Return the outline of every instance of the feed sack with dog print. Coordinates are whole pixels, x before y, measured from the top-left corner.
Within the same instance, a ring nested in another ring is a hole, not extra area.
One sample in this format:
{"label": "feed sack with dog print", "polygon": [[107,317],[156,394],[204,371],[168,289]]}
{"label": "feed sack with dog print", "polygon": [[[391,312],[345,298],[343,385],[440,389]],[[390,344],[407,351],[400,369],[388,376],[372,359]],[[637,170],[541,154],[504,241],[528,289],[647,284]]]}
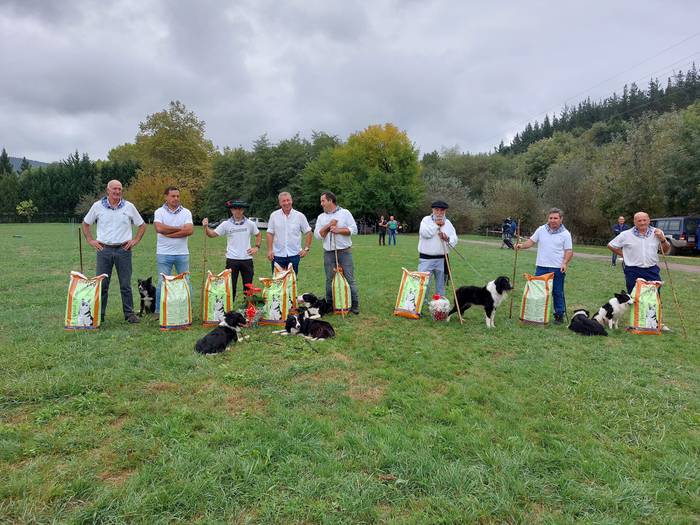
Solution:
{"label": "feed sack with dog print", "polygon": [[203,325],[208,326],[218,325],[224,318],[224,314],[232,309],[231,288],[231,270],[227,269],[215,275],[208,271],[203,293],[202,314],[202,321]]}
{"label": "feed sack with dog print", "polygon": [[640,278],[636,280],[635,286],[630,294],[634,301],[633,307],[630,310],[630,324],[628,330],[632,333],[650,335],[661,335],[662,329],[662,307],[659,289],[663,283],[662,281],[647,281]]}
{"label": "feed sack with dog print", "polygon": [[427,284],[430,276],[430,272],[410,271],[402,267],[402,278],[394,310],[394,315],[411,319],[419,319],[421,316],[421,311],[426,291]]}
{"label": "feed sack with dog print", "polygon": [[291,276],[289,272],[286,271],[274,278],[259,278],[263,285],[262,295],[264,302],[262,309],[262,316],[257,324],[261,325],[284,326],[292,305],[291,298],[288,293],[289,285],[288,283]]}
{"label": "feed sack with dog print", "polygon": [[332,291],[333,313],[344,315],[350,312],[351,304],[351,294],[350,287],[344,275],[342,267],[338,265],[333,269],[334,273],[332,281]]}
{"label": "feed sack with dog print", "polygon": [[99,328],[101,321],[101,298],[102,280],[108,276],[106,274],[102,274],[93,278],[89,278],[79,272],[71,271],[70,276],[64,327],[67,330],[90,330]]}
{"label": "feed sack with dog print", "polygon": [[188,272],[184,272],[174,277],[160,273],[163,278],[161,285],[160,305],[160,329],[163,331],[187,329],[192,325],[191,304],[190,289],[187,278]]}
{"label": "feed sack with dog print", "polygon": [[283,277],[285,273],[289,273],[289,278],[287,281],[287,293],[291,300],[291,311],[297,311],[297,277],[294,271],[292,263],[289,263],[287,269],[282,268],[278,263],[274,264],[273,278]]}
{"label": "feed sack with dog print", "polygon": [[526,281],[522,299],[520,319],[523,323],[539,325],[546,325],[550,322],[551,318],[552,293],[554,273],[549,273],[539,276],[535,276],[528,274],[523,274]]}

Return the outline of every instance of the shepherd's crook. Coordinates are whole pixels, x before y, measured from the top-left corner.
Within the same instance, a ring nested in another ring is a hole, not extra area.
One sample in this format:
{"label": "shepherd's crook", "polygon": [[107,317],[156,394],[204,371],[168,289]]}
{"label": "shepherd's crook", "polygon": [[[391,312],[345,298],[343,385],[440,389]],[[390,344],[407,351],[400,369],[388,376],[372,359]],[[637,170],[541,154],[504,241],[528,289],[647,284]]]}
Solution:
{"label": "shepherd's crook", "polygon": [[207,277],[206,273],[207,255],[207,227],[209,226],[204,226],[204,240],[202,269],[203,276],[200,296],[200,300],[201,320],[204,321],[206,317],[206,312],[204,312],[204,290],[206,285]]}
{"label": "shepherd's crook", "polygon": [[[511,283],[513,290],[511,290],[510,302],[509,315],[509,319],[512,319],[513,301],[514,299],[515,283],[517,260],[519,250],[515,248],[515,252],[513,268],[513,274],[512,278]],[[518,218],[516,235],[517,237],[517,241],[516,245],[520,243],[520,230],[521,218]]]}
{"label": "shepherd's crook", "polygon": [[79,250],[80,270],[81,274],[84,274],[83,265],[83,259],[82,240],[82,236],[81,229],[79,226],[78,230]]}
{"label": "shepherd's crook", "polygon": [[451,268],[449,260],[449,256],[447,250],[446,242],[441,238],[443,249],[448,270],[448,273],[452,287],[455,304],[456,309],[460,320],[460,324],[463,324],[463,320],[460,309],[455,288],[454,281],[452,277]]}
{"label": "shepherd's crook", "polygon": [[677,297],[673,284],[670,269],[667,260],[666,256],[663,252],[663,247],[661,250],[662,257],[668,274],[669,282],[674,299],[678,312],[681,323],[681,326],[684,338],[688,339],[687,338],[687,334],[680,304]]}

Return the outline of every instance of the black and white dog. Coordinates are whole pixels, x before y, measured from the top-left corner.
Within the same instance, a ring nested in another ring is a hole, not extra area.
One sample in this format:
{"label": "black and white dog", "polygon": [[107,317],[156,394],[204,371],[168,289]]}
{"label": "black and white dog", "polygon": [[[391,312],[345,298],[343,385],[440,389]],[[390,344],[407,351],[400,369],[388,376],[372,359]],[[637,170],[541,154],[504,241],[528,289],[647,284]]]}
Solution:
{"label": "black and white dog", "polygon": [[223,352],[230,343],[238,341],[240,339],[246,339],[250,336],[240,336],[241,327],[246,324],[246,319],[242,314],[232,311],[225,313],[224,318],[219,325],[202,338],[197,341],[195,347],[195,351],[202,354],[210,354]]}
{"label": "black and white dog", "polygon": [[139,316],[142,316],[144,312],[149,313],[154,313],[156,306],[156,288],[153,286],[151,277],[144,280],[138,279],[138,288],[141,302],[140,307]]}
{"label": "black and white dog", "polygon": [[330,338],[335,337],[335,332],[331,324],[325,321],[310,317],[309,309],[301,307],[299,313],[288,316],[285,325],[285,329],[274,332],[283,335],[301,335],[310,340],[324,340]]}
{"label": "black and white dog", "polygon": [[589,311],[582,309],[574,311],[569,325],[569,329],[579,334],[586,336],[606,336],[608,335],[602,324],[594,320],[589,318]]}
{"label": "black and white dog", "polygon": [[[504,276],[500,276],[483,287],[471,286],[464,286],[457,289],[456,294],[460,312],[462,314],[473,305],[479,305],[484,307],[486,326],[490,328],[495,327],[494,320],[497,307],[502,303],[506,296],[508,291],[512,290],[513,288],[508,278]],[[449,313],[448,318],[458,310],[456,304]]]}
{"label": "black and white dog", "polygon": [[603,326],[607,324],[609,329],[619,328],[619,321],[626,313],[630,305],[634,304],[634,300],[630,296],[625,290],[621,290],[621,292],[614,294],[614,297],[612,298],[600,308],[597,314],[592,318]]}
{"label": "black and white dog", "polygon": [[305,307],[308,311],[310,319],[317,319],[329,313],[333,313],[333,305],[324,298],[319,298],[315,295],[311,293],[305,293],[297,297],[297,302],[300,307]]}

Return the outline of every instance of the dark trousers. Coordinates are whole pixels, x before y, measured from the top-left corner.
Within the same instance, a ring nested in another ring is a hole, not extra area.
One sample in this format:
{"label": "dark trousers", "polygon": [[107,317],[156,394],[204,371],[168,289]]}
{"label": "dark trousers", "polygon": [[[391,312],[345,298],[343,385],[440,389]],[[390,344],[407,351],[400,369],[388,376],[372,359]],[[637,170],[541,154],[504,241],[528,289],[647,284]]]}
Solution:
{"label": "dark trousers", "polygon": [[299,269],[300,255],[293,256],[283,257],[274,256],[273,260],[271,264],[271,270],[274,275],[274,265],[277,264],[285,270],[288,268],[289,263],[291,263],[293,267],[295,273],[298,277]]}
{"label": "dark trousers", "polygon": [[120,246],[105,246],[102,250],[96,252],[96,275],[107,274],[107,278],[102,281],[101,300],[101,316],[104,320],[107,305],[109,288],[113,267],[116,267],[119,281],[123,312],[125,318],[134,313],[133,308],[133,298],[131,286],[132,264],[132,252],[129,250],[125,250]]}
{"label": "dark trousers", "polygon": [[636,279],[639,278],[650,281],[661,281],[660,270],[657,264],[648,268],[637,267],[625,265],[624,268],[624,272],[627,290],[630,294],[636,283]]}
{"label": "dark trousers", "polygon": [[[359,296],[356,282],[354,276],[354,265],[351,250],[351,248],[340,250],[337,251],[338,263],[343,270],[343,274],[347,281],[350,288],[351,296],[351,310],[359,310]],[[326,275],[326,300],[332,304],[332,282],[335,274],[336,260],[334,251],[324,251],[324,267]]]}
{"label": "dark trousers", "polygon": [[232,280],[232,302],[235,300],[237,287],[238,275],[241,274],[242,282],[244,286],[253,282],[254,269],[253,260],[249,259],[244,260],[232,259],[226,258],[226,268],[232,270],[231,278]]}
{"label": "dark trousers", "polygon": [[379,239],[378,241],[380,246],[382,245],[386,245],[386,230],[382,229],[380,229],[379,232]]}

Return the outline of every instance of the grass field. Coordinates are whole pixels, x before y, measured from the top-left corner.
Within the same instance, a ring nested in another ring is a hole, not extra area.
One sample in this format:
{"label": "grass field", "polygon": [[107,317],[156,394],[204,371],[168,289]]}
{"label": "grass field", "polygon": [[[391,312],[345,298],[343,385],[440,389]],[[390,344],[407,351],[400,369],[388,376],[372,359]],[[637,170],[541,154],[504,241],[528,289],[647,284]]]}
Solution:
{"label": "grass field", "polygon": [[[96,334],[62,331],[69,270],[78,268],[76,225],[0,225],[0,285],[4,307],[0,316],[0,523],[697,523],[700,518],[700,406],[697,321],[700,301],[697,293],[700,274],[674,272],[674,283],[684,310],[689,338],[684,340],[669,288],[664,289],[666,321],[675,331],[662,337],[636,336],[619,331],[606,338],[580,338],[563,327],[529,328],[508,319],[508,306],[498,311],[495,330],[486,330],[481,312],[468,311],[464,326],[401,319],[391,316],[402,268],[417,266],[416,236],[399,236],[399,247],[377,247],[375,237],[355,238],[354,258],[361,292],[361,316],[332,319],[339,337],[319,343],[271,335],[269,327],[247,330],[252,339],[216,356],[195,355],[192,345],[206,330],[197,326],[186,332],[160,333],[154,320],[132,326],[123,322],[118,289],[113,281],[106,323]],[[574,258],[567,276],[567,306],[597,308],[624,284],[621,272],[604,261]],[[478,284],[512,272],[512,252],[488,246],[462,244],[468,263],[453,259],[457,284]],[[309,258],[301,262],[300,290],[323,291],[321,246],[316,242]],[[134,279],[155,273],[155,235],[151,229],[134,255]],[[199,298],[203,235],[200,228],[191,240],[194,295]],[[210,269],[223,270],[224,239],[209,239]],[[534,250],[520,255],[518,274],[534,269]],[[86,250],[86,274],[94,274],[94,254]],[[257,277],[270,274],[261,257],[256,260]]]}

